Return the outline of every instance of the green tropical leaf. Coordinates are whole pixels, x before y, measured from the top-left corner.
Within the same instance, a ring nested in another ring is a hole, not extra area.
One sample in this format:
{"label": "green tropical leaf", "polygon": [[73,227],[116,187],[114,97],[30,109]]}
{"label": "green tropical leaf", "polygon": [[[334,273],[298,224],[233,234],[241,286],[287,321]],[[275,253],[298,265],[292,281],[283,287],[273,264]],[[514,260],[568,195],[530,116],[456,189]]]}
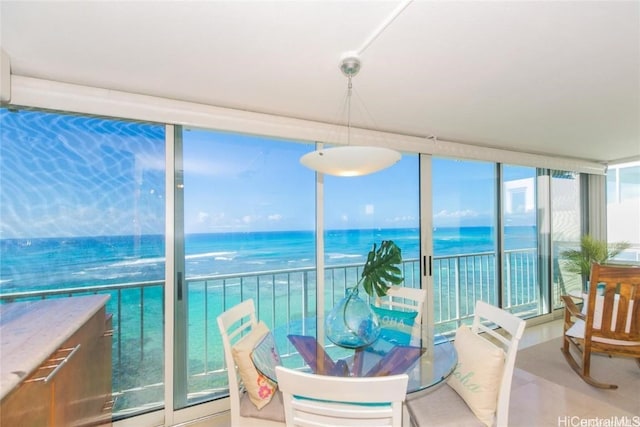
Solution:
{"label": "green tropical leaf", "polygon": [[391,285],[400,285],[403,281],[402,272],[399,266],[402,262],[402,257],[400,248],[391,240],[383,240],[379,247],[374,243],[372,250],[368,253],[366,262],[363,268],[360,281],[366,293],[371,296],[384,296]]}
{"label": "green tropical leaf", "polygon": [[589,278],[592,263],[604,263],[608,260],[615,257],[631,246],[628,242],[618,242],[609,244],[605,241],[598,240],[589,235],[582,235],[579,249],[574,249],[566,250],[561,253],[561,257],[567,262],[565,267],[568,272],[582,275],[585,279]]}

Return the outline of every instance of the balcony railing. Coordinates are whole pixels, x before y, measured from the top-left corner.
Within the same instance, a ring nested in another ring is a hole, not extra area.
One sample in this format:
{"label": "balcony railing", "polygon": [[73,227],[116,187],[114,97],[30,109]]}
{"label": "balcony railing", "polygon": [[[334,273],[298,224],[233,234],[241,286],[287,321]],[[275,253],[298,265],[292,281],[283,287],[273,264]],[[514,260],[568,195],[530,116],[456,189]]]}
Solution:
{"label": "balcony railing", "polygon": [[[186,386],[190,401],[206,400],[227,394],[226,375],[221,342],[216,321],[219,314],[243,300],[253,297],[259,318],[271,328],[285,325],[292,319],[315,316],[316,298],[316,272],[314,268],[293,269],[187,278],[187,348],[188,369]],[[113,314],[114,329],[113,352],[113,393],[116,398],[115,419],[163,406],[164,392],[164,281],[144,282],[15,293],[0,295],[0,302],[6,302],[97,294],[111,294],[106,310]],[[435,257],[432,267],[434,295],[434,316],[437,333],[452,333],[462,321],[472,318],[476,299],[481,299],[497,305],[499,288],[496,282],[496,256],[492,253],[477,253],[455,256]],[[506,252],[503,264],[503,307],[524,316],[537,310],[536,267],[537,257],[534,249]],[[362,265],[350,264],[327,267],[325,271],[325,305],[330,307],[343,297],[347,288],[354,285],[360,276]],[[404,286],[420,288],[420,268],[418,258],[403,261]]]}

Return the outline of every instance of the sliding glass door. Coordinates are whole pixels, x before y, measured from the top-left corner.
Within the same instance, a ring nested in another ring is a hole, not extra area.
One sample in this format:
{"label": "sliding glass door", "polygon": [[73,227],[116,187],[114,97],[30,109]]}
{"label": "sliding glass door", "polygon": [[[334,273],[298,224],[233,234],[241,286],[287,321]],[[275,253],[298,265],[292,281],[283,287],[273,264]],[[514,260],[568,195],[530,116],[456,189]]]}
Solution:
{"label": "sliding glass door", "polygon": [[116,418],[162,408],[164,397],[164,345],[165,167],[165,127],[161,125],[51,112],[1,108],[0,113],[0,295],[2,303],[93,294],[110,294],[106,312],[113,315],[113,347],[112,386],[115,403],[113,410]]}
{"label": "sliding glass door", "polygon": [[114,314],[113,367],[114,417],[118,420],[143,414],[155,417],[146,424],[160,424],[163,418],[174,424],[190,419],[200,408],[202,416],[226,410],[227,378],[216,318],[221,312],[250,297],[255,301],[258,318],[272,328],[329,311],[349,287],[357,285],[368,251],[383,240],[393,240],[402,248],[404,286],[421,287],[430,282],[425,319],[439,332],[453,332],[459,323],[469,321],[478,298],[528,317],[549,312],[548,295],[557,307],[557,295],[575,287],[559,256],[562,248],[577,244],[583,213],[579,174],[494,163],[404,154],[400,162],[387,170],[363,177],[321,177],[300,165],[299,157],[314,148],[314,144],[238,134],[50,112],[2,109],[0,113],[2,143],[0,147],[0,299],[1,303],[92,293],[111,294],[107,310]]}
{"label": "sliding glass door", "polygon": [[[419,164],[417,155],[404,155],[400,161],[392,167],[370,175],[355,177],[346,177],[324,176],[324,230],[325,296],[325,311],[329,311],[345,294],[346,289],[357,285],[368,253],[375,243],[378,248],[382,240],[392,240],[400,247],[403,259],[402,267],[404,280],[403,286],[420,288],[420,236],[419,221],[420,217]],[[361,296],[366,299],[366,293],[360,288]]]}
{"label": "sliding glass door", "polygon": [[[539,270],[538,256],[539,250],[538,240],[540,231],[538,227],[538,178],[536,168],[508,165],[502,165],[501,171],[502,231],[502,307],[521,317],[529,317],[540,314],[542,310],[543,294],[543,286],[546,282]],[[548,195],[548,179],[544,187],[544,193]]]}
{"label": "sliding glass door", "polygon": [[553,308],[560,308],[563,304],[559,296],[571,293],[580,293],[582,286],[582,278],[577,274],[567,271],[566,263],[562,256],[563,251],[578,248],[583,227],[582,220],[580,174],[562,171],[551,171],[551,199],[552,273],[552,304]]}
{"label": "sliding glass door", "polygon": [[259,137],[196,129],[179,130],[175,138],[178,187],[176,202],[176,241],[184,247],[176,252],[176,277],[183,278],[176,293],[175,360],[175,408],[181,407],[227,395],[227,375],[224,369],[224,357],[216,319],[219,314],[243,300],[254,299],[258,318],[272,328],[283,325],[292,320],[315,314],[315,222],[314,173],[300,165],[298,157],[312,149],[311,145]]}
{"label": "sliding glass door", "polygon": [[434,324],[437,332],[453,332],[461,321],[467,321],[473,317],[476,300],[481,299],[495,305],[499,305],[499,295],[497,265],[498,232],[497,226],[496,165],[492,163],[439,158],[432,158],[432,192],[433,242],[434,256],[433,260]]}

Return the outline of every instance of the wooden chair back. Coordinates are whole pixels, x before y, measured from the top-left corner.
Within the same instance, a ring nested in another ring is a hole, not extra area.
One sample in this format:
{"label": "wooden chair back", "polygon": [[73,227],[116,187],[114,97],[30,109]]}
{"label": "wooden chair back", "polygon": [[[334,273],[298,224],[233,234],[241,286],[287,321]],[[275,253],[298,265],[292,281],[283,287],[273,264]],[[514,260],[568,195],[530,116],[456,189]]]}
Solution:
{"label": "wooden chair back", "polygon": [[[574,371],[586,382],[596,387],[602,388],[615,389],[617,385],[600,382],[591,377],[590,370],[592,352],[614,356],[623,356],[635,358],[640,367],[640,268],[627,266],[592,264],[589,291],[586,298],[584,310],[579,311],[570,296],[562,296],[565,306],[563,352],[567,361]],[[577,351],[581,358],[574,357],[571,350]]]}
{"label": "wooden chair back", "polygon": [[[591,342],[595,341],[603,344],[598,343],[598,348],[606,349],[610,347],[609,353],[626,355],[628,349],[626,343],[637,341],[640,346],[640,268],[594,264],[591,270],[590,285],[585,325],[585,340]],[[625,343],[604,343],[603,340],[613,340],[624,341]],[[630,355],[638,354],[636,348]]]}

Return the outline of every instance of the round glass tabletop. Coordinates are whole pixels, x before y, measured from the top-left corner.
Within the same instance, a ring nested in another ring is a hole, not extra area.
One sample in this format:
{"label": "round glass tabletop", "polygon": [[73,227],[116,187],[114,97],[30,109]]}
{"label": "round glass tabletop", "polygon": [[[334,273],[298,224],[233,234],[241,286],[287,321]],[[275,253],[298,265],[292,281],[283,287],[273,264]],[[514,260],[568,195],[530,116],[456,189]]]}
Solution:
{"label": "round glass tabletop", "polygon": [[407,373],[409,377],[408,393],[420,391],[441,383],[452,373],[457,363],[457,355],[452,342],[446,337],[437,335],[428,340],[423,340],[421,346],[411,345],[407,342],[388,341],[381,337],[371,345],[358,349],[339,347],[324,337],[317,339],[316,319],[304,319],[275,329],[256,344],[251,356],[255,366],[263,375],[276,382],[275,366],[280,365],[294,369],[299,369],[321,375],[346,376],[356,377],[361,376],[380,376]]}

